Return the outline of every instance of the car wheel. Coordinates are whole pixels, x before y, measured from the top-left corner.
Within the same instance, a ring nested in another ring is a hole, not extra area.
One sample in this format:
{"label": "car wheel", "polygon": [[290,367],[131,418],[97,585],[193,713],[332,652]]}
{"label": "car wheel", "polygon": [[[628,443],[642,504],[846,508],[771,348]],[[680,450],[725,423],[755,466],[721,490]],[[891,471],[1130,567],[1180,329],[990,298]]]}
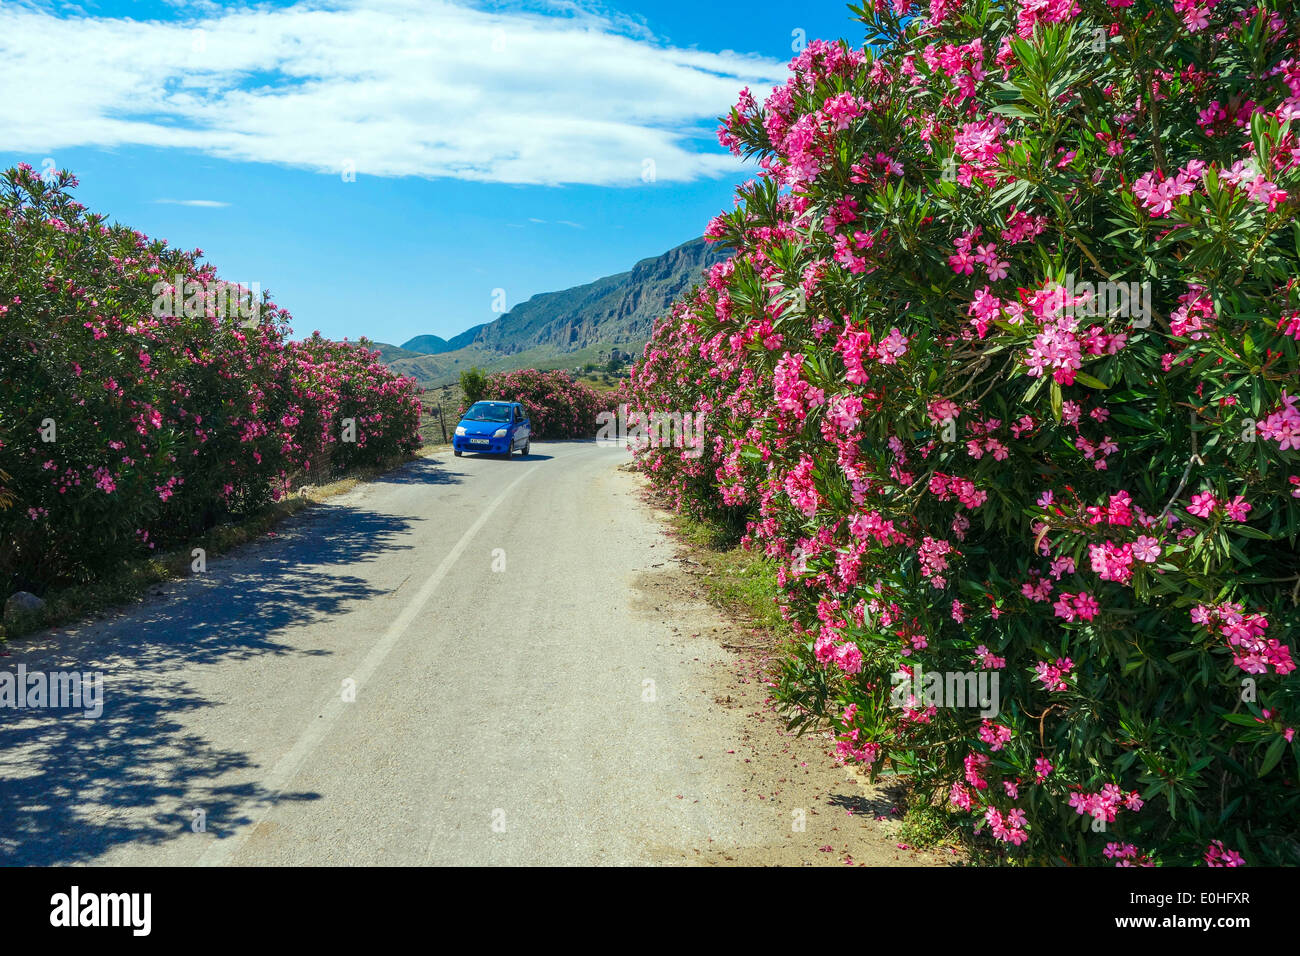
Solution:
{"label": "car wheel", "polygon": [[463,451],[458,449],[454,449],[454,456],[459,457],[463,456]]}
{"label": "car wheel", "polygon": [[530,440],[525,442],[522,451],[522,455],[526,457],[530,454]]}

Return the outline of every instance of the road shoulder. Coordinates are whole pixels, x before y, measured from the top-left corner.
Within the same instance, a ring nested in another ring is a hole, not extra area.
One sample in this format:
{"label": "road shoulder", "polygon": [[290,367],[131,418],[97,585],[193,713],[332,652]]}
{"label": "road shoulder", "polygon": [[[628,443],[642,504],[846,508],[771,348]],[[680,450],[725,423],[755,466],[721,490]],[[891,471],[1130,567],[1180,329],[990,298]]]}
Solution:
{"label": "road shoulder", "polygon": [[738,717],[739,737],[727,747],[727,755],[736,765],[740,801],[748,800],[786,821],[783,827],[767,829],[755,846],[724,846],[711,840],[700,846],[650,848],[656,862],[687,865],[810,866],[819,865],[950,866],[959,858],[948,848],[918,851],[902,841],[901,812],[893,787],[870,783],[859,771],[836,763],[833,740],[825,732],[799,736],[787,731],[769,696],[768,676],[775,639],[709,602],[703,578],[709,571],[698,550],[672,529],[671,515],[652,501],[647,483],[638,475],[624,473],[628,494],[660,530],[662,557],[632,582],[638,612],[655,617],[685,643],[704,642],[708,650],[691,661],[699,670],[699,685],[715,707]]}

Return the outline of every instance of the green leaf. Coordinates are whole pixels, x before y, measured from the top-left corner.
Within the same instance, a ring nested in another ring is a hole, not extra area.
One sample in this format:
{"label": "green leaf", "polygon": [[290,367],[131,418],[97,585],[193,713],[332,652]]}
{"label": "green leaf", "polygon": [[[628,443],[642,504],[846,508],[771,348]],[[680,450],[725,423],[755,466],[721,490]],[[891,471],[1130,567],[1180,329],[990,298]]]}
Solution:
{"label": "green leaf", "polygon": [[1279,736],[1273,742],[1266,753],[1262,764],[1258,774],[1259,777],[1263,777],[1277,765],[1280,760],[1285,748],[1287,742],[1284,737]]}
{"label": "green leaf", "polygon": [[1245,525],[1230,528],[1230,532],[1240,535],[1244,537],[1261,540],[1273,540],[1272,536],[1258,529]]}
{"label": "green leaf", "polygon": [[1092,388],[1104,390],[1109,388],[1109,385],[1092,376],[1082,372],[1076,372],[1075,377],[1075,381]]}
{"label": "green leaf", "polygon": [[1222,715],[1224,721],[1235,724],[1254,728],[1259,726],[1259,719],[1250,714],[1236,713],[1226,713]]}

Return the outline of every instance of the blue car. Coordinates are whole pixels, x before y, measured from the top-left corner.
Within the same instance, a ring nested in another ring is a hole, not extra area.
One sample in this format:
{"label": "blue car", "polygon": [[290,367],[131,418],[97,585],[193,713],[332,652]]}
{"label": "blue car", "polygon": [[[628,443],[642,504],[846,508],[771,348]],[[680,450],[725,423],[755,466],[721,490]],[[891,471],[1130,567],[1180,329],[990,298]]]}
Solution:
{"label": "blue car", "polygon": [[531,429],[528,414],[521,404],[512,402],[482,401],[475,403],[467,410],[456,428],[452,444],[455,455],[459,457],[466,451],[490,453],[508,456],[519,448],[525,456],[529,454]]}

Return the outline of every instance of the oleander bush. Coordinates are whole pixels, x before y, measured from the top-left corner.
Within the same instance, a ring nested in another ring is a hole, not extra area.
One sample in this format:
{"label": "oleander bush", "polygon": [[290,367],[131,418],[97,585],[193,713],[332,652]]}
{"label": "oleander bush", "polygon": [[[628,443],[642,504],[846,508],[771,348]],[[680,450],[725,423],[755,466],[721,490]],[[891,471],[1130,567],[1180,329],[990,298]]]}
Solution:
{"label": "oleander bush", "polygon": [[313,457],[303,455],[309,448],[324,461],[317,469],[330,476],[412,455],[420,446],[419,434],[420,394],[413,378],[396,376],[382,361],[379,351],[369,349],[366,339],[358,343],[332,341],[315,332],[303,341],[286,343],[289,392],[294,396],[298,414],[311,417],[310,427],[304,427],[305,418],[294,425],[295,443],[288,449],[310,466]]}
{"label": "oleander bush", "polygon": [[[1292,5],[1201,0],[877,0],[858,9],[868,45],[813,42],[792,61],[790,79],[759,104],[746,90],[720,129],[721,142],[762,167],[705,233],[735,251],[661,321],[634,372],[633,402],[647,410],[705,413],[706,451],[693,459],[678,448],[644,448],[639,463],[682,508],[703,515],[743,514],[749,544],[780,560],[781,610],[803,638],[774,679],[795,728],[829,727],[843,760],[907,777],[968,827],[973,845],[1007,861],[1176,865],[1298,862],[1300,713],[1291,637],[1300,621],[1300,418],[1297,194],[1300,190],[1300,54]],[[989,701],[959,698],[966,677],[999,679]]]}
{"label": "oleander bush", "polygon": [[[303,476],[359,464],[373,464],[416,448],[419,408],[413,381],[393,377],[364,348],[312,338],[299,344],[289,341],[288,313],[268,299],[221,281],[199,251],[183,252],[91,213],[70,197],[76,179],[66,172],[45,179],[23,165],[0,177],[0,469],[5,473],[0,498],[11,497],[15,506],[0,513],[0,593],[89,580],[131,556],[187,541],[218,521],[255,512]],[[356,443],[343,442],[343,418],[356,418]]]}
{"label": "oleander bush", "polygon": [[[529,411],[532,438],[553,440],[594,437],[598,428],[597,416],[615,406],[614,393],[603,393],[575,380],[564,370],[541,371],[534,368],[496,373],[488,376],[481,394],[483,400],[519,402]],[[462,415],[471,402],[467,399],[460,410]]]}

